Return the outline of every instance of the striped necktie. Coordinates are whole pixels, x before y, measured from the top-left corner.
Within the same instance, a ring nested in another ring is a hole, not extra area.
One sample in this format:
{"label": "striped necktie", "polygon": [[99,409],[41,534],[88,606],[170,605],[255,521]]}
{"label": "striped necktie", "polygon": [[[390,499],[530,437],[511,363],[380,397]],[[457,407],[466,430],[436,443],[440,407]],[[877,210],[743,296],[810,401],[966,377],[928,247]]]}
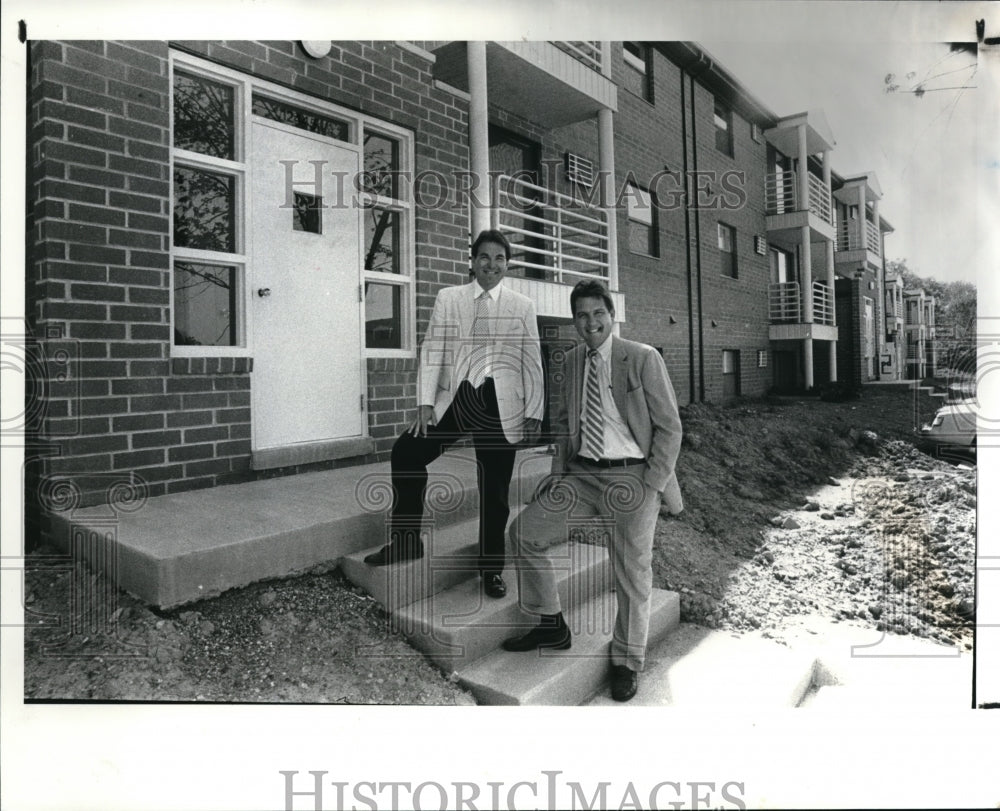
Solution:
{"label": "striped necktie", "polygon": [[468,378],[474,387],[480,386],[485,378],[489,360],[489,349],[488,306],[489,294],[484,291],[476,298],[476,311],[472,329],[472,348]]}
{"label": "striped necktie", "polygon": [[589,350],[588,355],[589,360],[585,386],[585,415],[583,425],[581,455],[594,459],[602,459],[604,452],[604,417],[601,399],[598,368],[600,357],[597,350]]}

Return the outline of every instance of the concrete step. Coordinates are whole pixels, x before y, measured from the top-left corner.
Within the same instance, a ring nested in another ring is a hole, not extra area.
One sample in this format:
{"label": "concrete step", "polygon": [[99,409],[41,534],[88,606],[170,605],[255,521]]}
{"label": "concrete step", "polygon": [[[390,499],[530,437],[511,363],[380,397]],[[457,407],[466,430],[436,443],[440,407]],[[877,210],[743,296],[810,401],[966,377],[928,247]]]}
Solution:
{"label": "concrete step", "polygon": [[[423,652],[446,672],[450,673],[497,649],[504,639],[527,631],[537,620],[519,609],[516,571],[512,564],[503,573],[509,589],[507,595],[498,600],[483,595],[480,579],[476,576],[424,599],[401,607],[392,614],[393,627],[407,637],[412,645]],[[608,590],[612,583],[610,562],[605,547],[586,544],[569,543],[553,548],[552,555],[556,565],[559,595],[564,606],[580,605]],[[606,622],[606,617],[594,616],[590,622]]]}
{"label": "concrete step", "polygon": [[351,582],[363,589],[389,611],[395,611],[409,604],[452,587],[477,575],[479,519],[475,518],[451,526],[431,527],[422,532],[424,556],[417,560],[387,566],[373,567],[364,562],[364,556],[381,548],[382,543],[345,556],[339,560],[339,568]]}
{"label": "concrete step", "polygon": [[[809,653],[797,652],[767,640],[741,637],[684,623],[648,653],[645,671],[640,676],[638,694],[628,703],[640,706],[668,706],[680,708],[711,708],[716,711],[730,708],[741,711],[757,709],[767,710],[796,707],[813,684],[815,657]],[[607,693],[600,693],[589,701],[590,706],[616,704]]]}
{"label": "concrete step", "polygon": [[[564,651],[540,650],[515,654],[498,649],[457,672],[461,683],[472,692],[481,704],[514,705],[578,705],[586,701],[605,685],[608,679],[610,644],[617,604],[614,592],[605,592],[565,612],[574,635],[572,647]],[[649,644],[654,646],[679,624],[680,603],[678,594],[654,588],[652,598]]]}
{"label": "concrete step", "polygon": [[[126,505],[73,508],[53,513],[53,536],[65,551],[83,557],[115,583],[148,604],[168,609],[258,581],[300,573],[318,564],[331,563],[346,555],[381,543],[384,536],[384,515],[391,497],[389,464],[381,463],[262,480],[142,499],[141,482],[135,487],[138,497]],[[438,528],[478,516],[475,458],[470,447],[445,454],[430,466],[427,519]],[[551,466],[551,457],[533,448],[517,454],[511,489],[511,504],[523,504]]]}

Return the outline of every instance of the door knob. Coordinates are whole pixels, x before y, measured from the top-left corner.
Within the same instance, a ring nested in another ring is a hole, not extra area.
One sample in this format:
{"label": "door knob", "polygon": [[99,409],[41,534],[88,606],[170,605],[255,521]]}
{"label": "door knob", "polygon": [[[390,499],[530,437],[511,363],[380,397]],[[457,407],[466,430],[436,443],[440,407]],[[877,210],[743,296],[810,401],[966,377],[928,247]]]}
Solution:
{"label": "door knob", "polygon": [[259,297],[265,297],[270,296],[271,292],[270,288],[259,288],[257,292]]}

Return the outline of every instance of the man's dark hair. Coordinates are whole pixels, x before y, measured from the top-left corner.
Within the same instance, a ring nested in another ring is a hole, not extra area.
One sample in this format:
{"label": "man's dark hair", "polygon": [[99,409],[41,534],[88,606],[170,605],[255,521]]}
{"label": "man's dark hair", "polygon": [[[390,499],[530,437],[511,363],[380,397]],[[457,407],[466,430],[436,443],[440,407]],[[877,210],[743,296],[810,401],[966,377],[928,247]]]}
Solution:
{"label": "man's dark hair", "polygon": [[509,241],[505,235],[498,230],[494,229],[487,229],[479,233],[472,245],[471,250],[471,255],[473,259],[476,257],[480,246],[486,242],[493,242],[501,245],[505,252],[505,257],[509,262],[511,255],[511,246]]}
{"label": "man's dark hair", "polygon": [[614,317],[614,308],[613,301],[606,287],[602,282],[595,280],[584,280],[577,283],[571,292],[570,298],[571,308],[571,313],[575,318],[576,301],[581,298],[601,298],[607,307],[610,315]]}

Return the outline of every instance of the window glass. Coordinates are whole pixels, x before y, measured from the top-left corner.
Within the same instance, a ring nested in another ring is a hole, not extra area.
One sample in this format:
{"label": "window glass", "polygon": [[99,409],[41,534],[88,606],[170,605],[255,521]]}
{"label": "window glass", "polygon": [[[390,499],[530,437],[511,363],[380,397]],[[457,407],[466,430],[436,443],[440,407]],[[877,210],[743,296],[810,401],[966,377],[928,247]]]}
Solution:
{"label": "window glass", "polygon": [[256,115],[287,124],[294,127],[335,139],[346,141],[349,136],[349,126],[346,122],[287,103],[254,94],[252,104],[252,112]]}
{"label": "window glass", "polygon": [[294,192],[294,204],[292,210],[292,218],[293,230],[318,234],[322,234],[322,210],[323,206],[322,197],[302,193]]}
{"label": "window glass", "polygon": [[174,345],[235,346],[238,338],[236,324],[237,310],[236,295],[237,269],[232,266],[216,265],[179,261],[174,263]]}
{"label": "window glass", "polygon": [[648,65],[648,47],[636,42],[625,42],[623,53],[625,68],[623,76],[624,86],[628,91],[652,102],[651,88]]}
{"label": "window glass", "polygon": [[362,187],[364,191],[384,197],[393,198],[397,197],[397,176],[399,169],[399,149],[397,140],[367,130],[364,135],[364,171]]}
{"label": "window glass", "polygon": [[629,247],[632,252],[654,256],[658,255],[657,230],[657,214],[650,192],[630,185],[627,200],[627,205],[629,225]]}
{"label": "window glass", "polygon": [[219,158],[235,159],[234,88],[205,78],[175,71],[173,93],[173,143],[175,147]]}
{"label": "window glass", "polygon": [[400,273],[399,228],[399,216],[397,212],[378,208],[372,208],[365,212],[366,250],[364,266],[365,270],[393,273]]}
{"label": "window glass", "polygon": [[402,347],[402,325],[401,286],[367,282],[364,286],[365,292],[365,327],[367,348],[397,349]]}
{"label": "window glass", "polygon": [[174,246],[229,252],[235,252],[235,178],[221,173],[181,166],[174,168]]}
{"label": "window glass", "polygon": [[720,102],[715,101],[714,115],[716,142],[716,146],[718,150],[730,156],[733,156],[732,127],[732,114],[730,110]]}
{"label": "window glass", "polygon": [[736,238],[734,229],[727,225],[720,223],[718,225],[718,244],[720,252],[720,269],[722,274],[733,278],[737,278],[737,257],[735,249]]}

